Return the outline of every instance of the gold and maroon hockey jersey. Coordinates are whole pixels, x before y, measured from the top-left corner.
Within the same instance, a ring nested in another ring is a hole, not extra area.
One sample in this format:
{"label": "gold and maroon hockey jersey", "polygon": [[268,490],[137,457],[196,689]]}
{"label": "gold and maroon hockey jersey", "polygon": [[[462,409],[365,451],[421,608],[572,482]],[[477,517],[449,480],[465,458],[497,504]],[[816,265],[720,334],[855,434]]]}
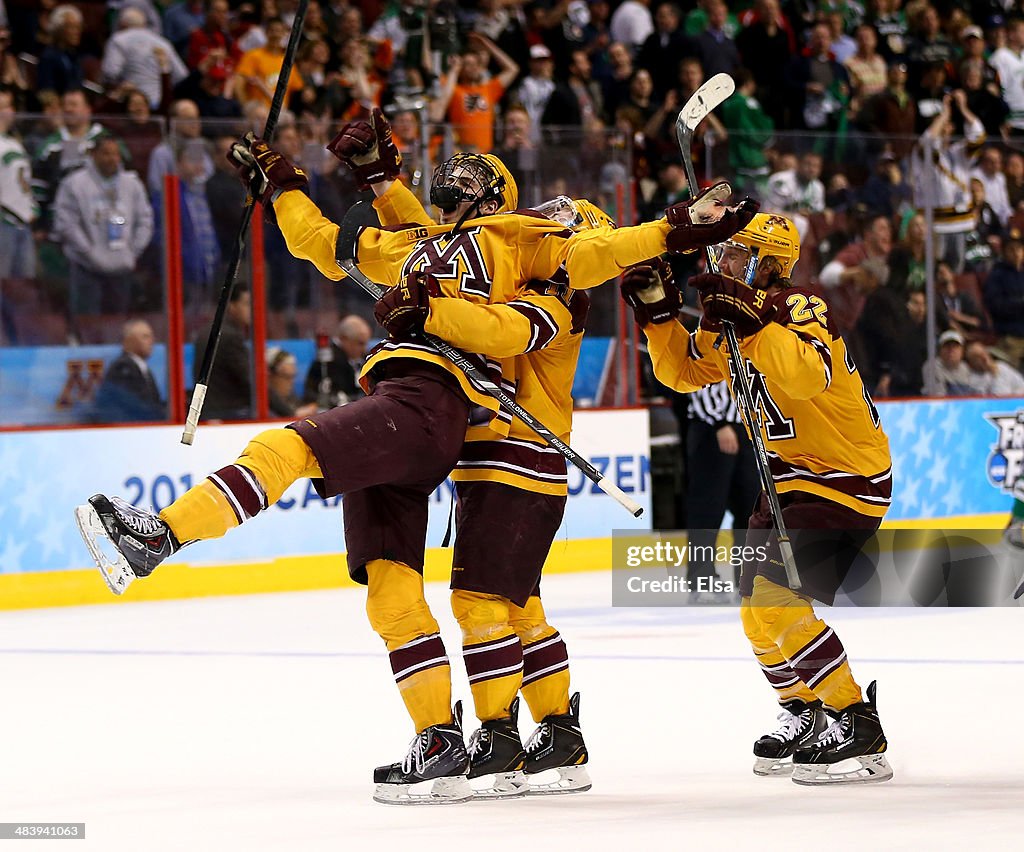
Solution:
{"label": "gold and maroon hockey jersey", "polygon": [[[891,462],[888,441],[880,423],[879,416],[841,337],[830,320],[826,303],[807,289],[789,288],[774,295],[780,310],[773,322],[739,343],[753,394],[759,428],[769,457],[769,465],[778,493],[801,491],[821,496],[873,517],[883,517],[891,500]],[[657,379],[680,392],[689,392],[730,376],[727,343],[715,350],[716,334],[700,329],[692,335],[675,321],[644,327]]]}
{"label": "gold and maroon hockey jersey", "polygon": [[[430,271],[438,280],[444,295],[452,302],[465,301],[468,305],[449,304],[428,323],[428,330],[471,352],[485,342],[505,390],[515,389],[517,365],[513,355],[537,348],[555,324],[554,337],[567,332],[572,323],[567,289],[562,293],[531,293],[524,288],[530,280],[545,281],[563,273],[577,286],[594,286],[618,274],[624,268],[663,251],[668,226],[663,222],[616,230],[606,229],[577,234],[546,218],[514,213],[502,213],[469,220],[458,235],[451,238],[452,226],[428,225],[395,231],[367,227],[359,236],[356,260],[364,274],[383,285],[394,286],[413,270]],[[283,192],[273,204],[278,222],[291,254],[311,261],[328,278],[339,281],[344,274],[334,258],[339,227],[322,216],[315,204],[300,191]],[[389,340],[369,358],[362,372],[363,379],[378,363],[397,356],[432,362],[451,372],[471,401],[493,412],[489,425],[492,438],[507,437],[511,423],[493,398],[474,389],[459,369],[422,344]],[[557,434],[568,436],[572,407],[564,414],[538,407],[531,411]],[[529,468],[510,460],[505,462],[508,479],[517,478],[525,488],[527,474],[514,468]],[[490,309],[515,301],[523,302],[522,310],[515,312],[529,321],[525,323],[508,313]],[[557,494],[564,486],[564,480],[553,485],[534,480],[531,490]],[[468,324],[464,312],[469,305],[489,308]],[[458,326],[467,337],[451,339],[452,327]],[[602,238],[577,241],[577,237],[601,234]],[[545,374],[538,382],[561,381]],[[563,302],[560,307],[550,300],[553,294]],[[482,431],[474,428],[472,435],[475,439]]]}
{"label": "gold and maroon hockey jersey", "polygon": [[[569,442],[573,405],[571,389],[578,359],[589,296],[569,288],[563,267],[547,282],[530,282],[516,298],[504,305],[482,305],[455,299],[433,299],[425,330],[469,352],[481,354],[502,373],[504,389],[564,441]],[[501,411],[498,418],[509,427],[507,436],[488,425],[470,427],[458,466],[451,476],[456,481],[493,481],[544,494],[563,495],[567,493],[566,464],[560,453],[542,442],[525,424]],[[405,186],[397,182],[373,202],[383,226],[403,224],[424,225],[432,222],[416,198]]]}

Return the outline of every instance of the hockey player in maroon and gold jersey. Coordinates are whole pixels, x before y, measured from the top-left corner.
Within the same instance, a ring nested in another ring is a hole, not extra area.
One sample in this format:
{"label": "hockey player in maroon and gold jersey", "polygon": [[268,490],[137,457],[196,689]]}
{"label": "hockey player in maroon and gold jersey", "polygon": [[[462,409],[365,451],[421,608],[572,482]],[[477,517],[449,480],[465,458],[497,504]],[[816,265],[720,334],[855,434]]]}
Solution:
{"label": "hockey player in maroon and gold jersey", "polygon": [[[526,792],[565,793],[588,790],[587,751],[579,726],[578,694],[570,696],[567,648],[558,631],[547,622],[538,589],[543,565],[562,518],[568,493],[565,458],[542,442],[517,418],[509,424],[507,438],[486,425],[471,426],[455,472],[457,507],[451,605],[463,631],[463,653],[480,727],[469,739],[470,778],[495,779],[485,790],[477,786],[477,797],[505,798]],[[585,292],[571,290],[563,268],[551,280],[528,283],[520,297],[504,305],[482,305],[433,299],[424,329],[467,350],[494,359],[515,361],[503,370],[518,401],[568,443],[573,405],[571,391],[590,299]],[[375,194],[374,206],[383,225],[411,227],[434,224],[412,192],[375,165],[391,156],[388,122],[377,111],[370,120],[345,125],[328,148],[358,174],[370,173],[369,183]],[[564,199],[541,207],[551,217],[576,231],[615,226],[609,217],[589,202]],[[520,688],[539,727],[524,749],[516,723]],[[557,770],[558,780],[544,785],[537,780],[546,770]],[[523,535],[523,518],[529,518],[529,535]]]}
{"label": "hockey player in maroon and gold jersey", "polygon": [[[647,264],[625,273],[622,291],[643,326],[657,379],[681,393],[730,377],[727,343],[716,349],[724,319],[735,324],[772,475],[788,530],[834,529],[836,539],[862,541],[880,524],[891,500],[890,450],[876,410],[822,299],[810,291],[790,286],[789,277],[800,253],[794,224],[778,215],[758,214],[750,224],[717,249],[721,274],[697,275],[688,282],[699,290],[705,312],[699,329],[691,335],[675,318],[681,300],[665,264]],[[885,780],[893,775],[884,755],[887,743],[876,712],[874,683],[867,690],[867,701],[854,679],[843,646],[835,632],[813,613],[811,598],[831,604],[845,571],[840,559],[823,566],[797,565],[803,586],[800,594],[789,589],[778,548],[766,497],[763,493],[750,519],[750,532],[762,531],[761,541],[770,547],[766,561],[745,563],[741,574],[742,622],[757,658],[782,707],[779,729],[755,743],[755,774],[793,773],[794,781],[809,784]],[[836,771],[836,764],[856,757],[857,768],[849,772]],[[822,707],[836,719],[826,729]],[[748,535],[748,546],[759,542]]]}
{"label": "hockey player in maroon and gold jersey", "polygon": [[[495,400],[471,387],[460,370],[415,339],[438,302],[458,317],[461,302],[486,307],[523,299],[526,282],[548,280],[564,267],[569,276],[591,286],[646,258],[667,250],[690,251],[729,236],[744,224],[736,212],[716,204],[716,216],[690,218],[690,209],[708,209],[696,200],[668,208],[666,219],[576,243],[572,230],[539,216],[516,214],[517,189],[505,166],[494,156],[466,156],[438,167],[431,193],[444,212],[441,224],[394,232],[375,228],[344,230],[327,220],[304,193],[306,175],[262,141],[248,138],[233,145],[232,152],[263,205],[272,207],[291,254],[308,260],[333,281],[344,277],[337,259],[355,258],[366,275],[392,287],[377,304],[376,313],[391,335],[367,360],[361,378],[369,395],[350,404],[256,436],[234,463],[220,469],[157,515],[100,494],[75,511],[84,538],[111,589],[120,594],[133,579],[146,576],[185,543],[220,536],[278,500],[296,478],[312,477],[323,497],[344,494],[347,554],[351,576],[368,586],[367,612],[371,624],[386,643],[395,677],[417,733],[404,761],[375,770],[376,799],[400,803],[462,801],[472,796],[465,779],[469,761],[462,738],[460,710],[451,708],[450,668],[437,625],[423,597],[422,568],[429,496],[457,464],[463,446],[470,410],[477,405],[490,411],[485,421],[498,438],[509,435],[509,419],[499,415]],[[501,382],[511,387],[515,358],[500,360]],[[526,312],[531,334],[545,334],[543,315]],[[431,795],[411,793],[410,784],[436,779]]]}

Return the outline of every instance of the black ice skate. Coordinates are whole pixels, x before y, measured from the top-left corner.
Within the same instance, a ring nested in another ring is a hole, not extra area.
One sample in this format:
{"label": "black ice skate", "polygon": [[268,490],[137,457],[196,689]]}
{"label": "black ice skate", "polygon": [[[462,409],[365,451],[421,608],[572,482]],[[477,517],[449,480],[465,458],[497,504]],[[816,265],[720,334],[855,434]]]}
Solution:
{"label": "black ice skate", "polygon": [[[461,702],[457,702],[453,710],[453,720],[450,724],[430,726],[415,737],[403,762],[375,768],[374,773],[375,791],[373,797],[375,801],[387,804],[408,805],[432,805],[464,802],[473,798],[473,791],[466,778],[470,766],[469,757],[463,739]],[[429,789],[410,789],[427,781],[433,782]]]}
{"label": "black ice skate", "polygon": [[494,779],[486,786],[472,785],[475,799],[499,799],[525,796],[529,790],[529,784],[525,776],[526,756],[518,731],[518,717],[519,699],[515,698],[510,707],[510,717],[483,722],[480,728],[471,735],[468,744],[470,759],[469,779]]}
{"label": "black ice skate", "polygon": [[117,595],[123,594],[133,580],[147,576],[165,559],[179,550],[181,546],[166,523],[156,514],[134,506],[119,498],[96,494],[86,504],[76,507],[75,512],[77,524],[86,544],[110,590]]}
{"label": "black ice skate", "polygon": [[827,726],[827,719],[819,700],[809,704],[799,699],[793,699],[784,703],[778,716],[779,726],[776,730],[761,737],[754,744],[755,763],[753,769],[754,774],[761,776],[790,775],[793,769],[792,756],[796,750],[814,743]]}
{"label": "black ice skate", "polygon": [[[545,717],[526,744],[526,771],[530,786],[529,794],[559,794],[583,792],[591,788],[591,782],[584,764],[588,763],[588,752],[579,726],[579,693],[575,693],[570,700],[569,713]],[[557,771],[557,778],[546,782],[537,777],[551,770]]]}
{"label": "black ice skate", "polygon": [[867,689],[867,701],[854,704],[835,714],[835,720],[812,745],[796,750],[793,759],[793,782],[806,785],[843,784],[879,782],[888,780],[894,775],[884,753],[887,749],[887,741],[881,726],[876,707],[876,683],[872,682]]}

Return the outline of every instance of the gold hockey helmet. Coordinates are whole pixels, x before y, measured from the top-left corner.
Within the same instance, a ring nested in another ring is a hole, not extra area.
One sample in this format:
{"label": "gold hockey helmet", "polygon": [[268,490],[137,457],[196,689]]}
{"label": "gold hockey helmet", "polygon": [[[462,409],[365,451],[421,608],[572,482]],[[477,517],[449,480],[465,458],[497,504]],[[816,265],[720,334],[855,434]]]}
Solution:
{"label": "gold hockey helmet", "polygon": [[506,213],[515,210],[518,205],[518,189],[513,177],[503,162],[493,154],[482,154],[458,153],[437,166],[432,177],[430,195],[431,202],[442,210],[448,212],[454,210],[463,201],[482,203],[492,199],[497,200],[499,205],[497,213]]}
{"label": "gold hockey helmet", "polygon": [[616,223],[606,212],[587,199],[574,199],[574,205],[584,221],[572,230],[590,230],[605,227],[616,228]]}
{"label": "gold hockey helmet", "polygon": [[565,226],[575,232],[585,231],[605,227],[616,228],[615,224],[611,217],[587,199],[571,199],[567,196],[561,195],[531,208],[546,217]]}
{"label": "gold hockey helmet", "polygon": [[727,267],[729,273],[749,283],[753,281],[761,259],[766,256],[774,257],[781,267],[777,276],[784,278],[790,278],[800,255],[800,241],[796,227],[792,221],[778,214],[758,213],[747,226],[726,241],[713,248],[718,263]]}

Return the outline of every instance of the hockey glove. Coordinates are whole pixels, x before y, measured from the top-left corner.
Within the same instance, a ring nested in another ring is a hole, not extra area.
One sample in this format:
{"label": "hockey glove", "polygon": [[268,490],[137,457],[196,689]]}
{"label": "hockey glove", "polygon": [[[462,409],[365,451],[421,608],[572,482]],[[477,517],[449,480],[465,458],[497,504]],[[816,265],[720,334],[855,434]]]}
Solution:
{"label": "hockey glove", "polygon": [[271,197],[276,190],[286,191],[296,189],[302,189],[307,186],[308,180],[304,171],[295,166],[261,139],[256,139],[250,130],[243,138],[232,145],[227,155],[228,160],[237,170],[241,179],[248,185],[253,195],[266,207],[270,206]]}
{"label": "hockey glove", "polygon": [[676,318],[682,305],[681,295],[674,282],[671,267],[664,259],[656,258],[651,261],[631,267],[624,273],[620,287],[621,296],[633,309],[636,322],[642,327],[651,324],[660,324]]}
{"label": "hockey glove", "polygon": [[716,324],[726,321],[733,323],[738,337],[743,338],[754,334],[771,321],[777,312],[777,306],[774,299],[767,291],[752,287],[737,279],[719,274],[705,274],[692,277],[688,283],[699,291],[707,323],[701,322],[708,331],[716,331]]}
{"label": "hockey glove", "polygon": [[374,314],[378,323],[386,329],[391,337],[398,339],[406,339],[422,331],[429,312],[430,297],[442,297],[441,287],[434,276],[424,272],[412,272],[399,284],[392,288],[376,303]]}
{"label": "hockey glove", "polygon": [[374,108],[370,121],[356,121],[345,124],[326,148],[352,170],[362,191],[368,190],[371,185],[386,180],[395,180],[400,173],[402,158],[393,140],[392,128],[380,109]]}
{"label": "hockey glove", "polygon": [[667,222],[672,228],[666,238],[666,249],[673,253],[686,253],[727,240],[747,225],[760,209],[759,203],[747,197],[734,207],[725,207],[725,202],[733,193],[728,183],[720,182],[700,193],[696,198],[670,206],[665,210]]}

